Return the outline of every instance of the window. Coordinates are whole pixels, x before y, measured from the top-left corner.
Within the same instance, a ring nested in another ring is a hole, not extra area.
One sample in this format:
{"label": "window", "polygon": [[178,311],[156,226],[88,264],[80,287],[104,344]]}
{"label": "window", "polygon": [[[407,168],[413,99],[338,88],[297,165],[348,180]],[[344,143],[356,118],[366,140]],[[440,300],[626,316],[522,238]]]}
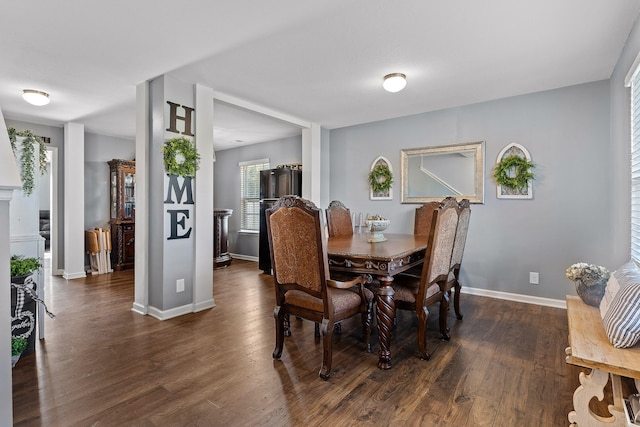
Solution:
{"label": "window", "polygon": [[631,87],[631,186],[631,256],[636,260],[640,261],[640,76],[639,67],[635,67],[632,76],[629,82]]}
{"label": "window", "polygon": [[241,196],[241,230],[248,231],[259,231],[260,171],[270,168],[269,159],[261,159],[252,161],[240,162],[241,186],[240,190]]}

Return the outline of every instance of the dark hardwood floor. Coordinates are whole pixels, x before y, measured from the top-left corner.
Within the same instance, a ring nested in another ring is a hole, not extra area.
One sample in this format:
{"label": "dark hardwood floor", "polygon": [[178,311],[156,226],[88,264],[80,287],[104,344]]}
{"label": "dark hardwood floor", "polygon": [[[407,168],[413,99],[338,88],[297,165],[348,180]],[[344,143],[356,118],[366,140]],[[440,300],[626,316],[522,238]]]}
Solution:
{"label": "dark hardwood floor", "polygon": [[429,320],[428,347],[433,357],[428,361],[418,359],[415,315],[401,310],[392,343],[393,370],[384,371],[377,369],[377,334],[372,337],[374,353],[366,353],[361,342],[359,318],[348,321],[335,338],[332,377],[326,382],[318,378],[322,347],[311,322],[292,319],[292,336],[286,339],[282,361],[274,361],[271,356],[275,342],[273,313],[274,299],[271,276],[262,274],[254,262],[235,260],[229,268],[214,271],[215,308],[165,321],[133,313],[133,271],[126,271],[67,281],[54,276],[46,284],[47,304],[57,318],[46,320],[46,339],[37,343],[35,353],[21,358],[13,372],[14,423],[18,426],[344,426],[356,425],[469,426],[568,426],[567,414],[572,408],[572,394],[578,384],[578,369],[564,362],[568,331],[565,310],[468,295],[461,296],[464,320],[458,321],[450,310],[451,342],[439,341],[436,310]]}

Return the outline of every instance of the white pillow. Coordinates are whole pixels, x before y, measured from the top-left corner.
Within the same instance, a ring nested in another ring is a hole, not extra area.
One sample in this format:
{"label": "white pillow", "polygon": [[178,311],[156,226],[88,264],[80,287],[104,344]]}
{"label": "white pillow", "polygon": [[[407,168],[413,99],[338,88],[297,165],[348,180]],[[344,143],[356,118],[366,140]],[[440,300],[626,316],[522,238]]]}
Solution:
{"label": "white pillow", "polygon": [[617,348],[626,348],[634,346],[640,339],[640,282],[623,288],[617,293],[606,314],[603,322],[606,334],[613,345]]}
{"label": "white pillow", "polygon": [[615,276],[615,272],[611,274],[608,280],[603,297],[600,303],[599,308],[602,319],[604,319],[607,312],[615,296],[618,292],[620,288],[619,283]]}
{"label": "white pillow", "polygon": [[605,331],[612,344],[619,349],[634,346],[640,339],[640,269],[632,259],[613,273],[607,283],[604,295],[599,307]]}

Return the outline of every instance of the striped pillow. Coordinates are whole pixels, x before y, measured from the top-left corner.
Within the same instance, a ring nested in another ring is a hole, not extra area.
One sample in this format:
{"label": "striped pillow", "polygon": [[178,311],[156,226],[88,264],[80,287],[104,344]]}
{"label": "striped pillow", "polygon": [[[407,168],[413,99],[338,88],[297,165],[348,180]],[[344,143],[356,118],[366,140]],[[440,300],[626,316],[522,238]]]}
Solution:
{"label": "striped pillow", "polygon": [[640,339],[640,283],[634,283],[620,289],[615,296],[609,307],[603,320],[605,332],[613,345],[617,348],[626,348],[634,346]]}

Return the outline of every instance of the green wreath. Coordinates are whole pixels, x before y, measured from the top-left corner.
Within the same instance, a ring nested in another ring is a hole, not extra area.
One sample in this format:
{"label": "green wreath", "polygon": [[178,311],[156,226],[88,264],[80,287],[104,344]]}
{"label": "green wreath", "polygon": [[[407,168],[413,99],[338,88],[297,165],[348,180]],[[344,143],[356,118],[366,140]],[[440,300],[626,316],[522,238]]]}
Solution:
{"label": "green wreath", "polygon": [[[496,164],[493,175],[497,183],[498,184],[503,187],[514,190],[523,188],[528,186],[529,181],[534,179],[535,177],[531,169],[535,167],[534,163],[527,159],[516,155],[512,155],[502,159],[501,161]],[[510,171],[514,171],[513,176],[510,176]]]}
{"label": "green wreath", "polygon": [[197,151],[193,142],[189,139],[185,137],[167,139],[162,149],[165,169],[168,174],[173,175],[178,175],[186,177],[193,177],[199,166],[200,156]]}
{"label": "green wreath", "polygon": [[391,171],[387,165],[383,164],[379,164],[372,169],[369,174],[368,177],[369,184],[374,194],[375,193],[382,193],[388,191],[391,187],[393,183],[393,176]]}

